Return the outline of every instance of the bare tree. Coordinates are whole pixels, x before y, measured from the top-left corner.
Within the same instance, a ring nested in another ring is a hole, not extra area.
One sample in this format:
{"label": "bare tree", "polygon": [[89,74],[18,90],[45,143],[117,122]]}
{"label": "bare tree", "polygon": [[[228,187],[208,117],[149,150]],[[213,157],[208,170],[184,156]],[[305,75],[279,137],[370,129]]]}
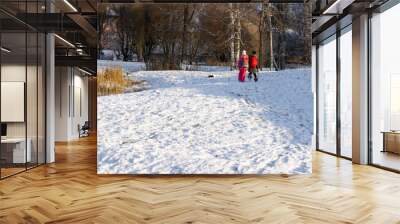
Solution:
{"label": "bare tree", "polygon": [[285,69],[286,65],[287,53],[287,32],[289,27],[288,6],[284,4],[279,4],[275,6],[274,20],[274,24],[275,28],[278,32],[276,34],[277,37],[276,48],[275,66],[275,68],[280,69]]}
{"label": "bare tree", "polygon": [[275,60],[274,55],[274,49],[273,34],[272,13],[271,7],[270,3],[267,3],[266,6],[266,12],[267,16],[268,26],[269,38],[268,36],[269,44],[269,53],[270,51],[269,58],[270,59],[269,62],[270,70],[272,71],[274,67]]}
{"label": "bare tree", "polygon": [[128,6],[118,6],[113,9],[117,12],[119,16],[116,25],[117,35],[119,39],[119,52],[122,56],[123,61],[128,61],[132,55],[132,51],[133,35],[134,24],[131,17],[132,11],[130,7]]}
{"label": "bare tree", "polygon": [[306,45],[310,43],[310,35],[303,25],[310,20],[302,17],[307,15],[303,10],[303,5],[282,6],[266,2],[257,4],[242,4],[230,3],[225,5],[207,4],[199,4],[195,5],[187,4],[138,4],[134,6],[122,5],[113,5],[113,16],[117,15],[106,29],[104,38],[113,42],[103,46],[118,50],[123,60],[134,60],[136,55],[138,61],[145,61],[147,69],[180,69],[183,63],[197,64],[202,63],[210,65],[229,65],[233,70],[243,48],[249,51],[258,49],[260,65],[267,65],[270,69],[279,68],[284,68],[286,63],[302,63],[307,60],[308,50]]}
{"label": "bare tree", "polygon": [[178,49],[181,39],[180,27],[182,21],[179,19],[181,16],[181,8],[173,5],[169,5],[161,8],[160,13],[161,15],[157,23],[157,31],[159,34],[159,44],[162,50],[163,57],[162,60],[162,67],[165,69],[179,69],[180,60],[176,57],[180,55],[178,53],[179,47]]}
{"label": "bare tree", "polygon": [[[187,51],[188,39],[187,37],[189,32],[190,24],[194,16],[196,9],[196,5],[193,5],[185,4],[183,11],[183,26],[182,37],[181,56],[181,63],[186,60],[187,60],[186,55],[187,57]],[[191,39],[188,40],[191,41]]]}
{"label": "bare tree", "polygon": [[241,37],[242,28],[241,25],[241,20],[240,18],[241,14],[240,9],[237,3],[234,16],[235,14],[235,56],[235,61],[238,61],[240,57],[241,47],[242,40]]}
{"label": "bare tree", "polygon": [[100,57],[101,49],[103,49],[102,40],[102,39],[104,32],[105,27],[108,25],[108,21],[107,23],[109,17],[107,15],[107,8],[104,7],[104,8],[99,9],[98,14],[98,25],[97,29],[98,45],[98,54]]}
{"label": "bare tree", "polygon": [[140,24],[136,24],[141,27],[140,31],[137,36],[138,39],[141,39],[137,45],[137,50],[138,54],[138,58],[142,58],[146,65],[146,68],[150,69],[150,61],[151,55],[153,51],[157,44],[157,40],[158,38],[156,30],[154,26],[154,23],[156,20],[154,11],[152,14],[152,9],[150,5],[145,5],[140,9],[142,13],[141,16]]}
{"label": "bare tree", "polygon": [[305,56],[304,61],[306,64],[310,64],[311,62],[311,37],[311,23],[312,19],[311,6],[311,1],[305,0],[304,3],[303,8],[304,6],[304,16],[303,14],[304,20],[304,24],[302,24],[304,28],[304,35],[303,33],[304,39],[304,54]]}
{"label": "bare tree", "polygon": [[236,21],[235,17],[235,13],[233,5],[233,3],[229,3],[229,7],[230,25],[230,36],[229,40],[230,54],[231,64],[231,68],[235,68],[236,66],[236,62],[237,60],[235,52],[235,21]]}
{"label": "bare tree", "polygon": [[260,12],[258,28],[259,36],[259,47],[258,54],[260,64],[260,68],[261,70],[264,64],[264,41],[265,23],[265,3],[261,3],[261,8]]}

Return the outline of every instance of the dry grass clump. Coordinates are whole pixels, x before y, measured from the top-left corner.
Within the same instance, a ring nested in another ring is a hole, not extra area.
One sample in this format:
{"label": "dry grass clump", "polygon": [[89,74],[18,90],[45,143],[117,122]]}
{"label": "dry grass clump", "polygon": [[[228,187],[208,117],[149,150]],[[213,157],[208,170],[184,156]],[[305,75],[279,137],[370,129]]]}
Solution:
{"label": "dry grass clump", "polygon": [[122,68],[108,68],[99,72],[97,76],[97,93],[99,96],[124,93],[125,89],[134,84],[133,81],[129,80],[124,74]]}

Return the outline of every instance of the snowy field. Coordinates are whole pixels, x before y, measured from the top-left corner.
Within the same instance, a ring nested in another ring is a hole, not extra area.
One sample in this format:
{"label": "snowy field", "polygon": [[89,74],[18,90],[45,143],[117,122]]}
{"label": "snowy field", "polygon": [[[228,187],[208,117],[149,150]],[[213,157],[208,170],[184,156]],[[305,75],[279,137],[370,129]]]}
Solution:
{"label": "snowy field", "polygon": [[[98,173],[103,174],[242,174],[311,173],[311,138],[313,127],[313,102],[311,90],[311,71],[307,69],[288,70],[280,72],[261,72],[259,82],[238,83],[236,72],[208,69],[208,72],[198,71],[142,71],[130,73],[130,76],[136,80],[145,80],[152,86],[148,90],[109,96],[98,97]],[[215,78],[207,78],[211,73]]]}

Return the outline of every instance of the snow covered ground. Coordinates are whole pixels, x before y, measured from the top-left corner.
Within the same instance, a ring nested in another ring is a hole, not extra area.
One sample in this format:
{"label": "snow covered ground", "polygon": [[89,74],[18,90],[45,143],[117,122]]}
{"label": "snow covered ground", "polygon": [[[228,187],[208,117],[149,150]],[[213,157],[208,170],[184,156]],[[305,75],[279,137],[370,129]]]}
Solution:
{"label": "snow covered ground", "polygon": [[[313,102],[311,90],[311,71],[307,69],[288,70],[279,72],[261,72],[259,82],[238,83],[236,72],[208,69],[208,72],[196,71],[144,71],[134,72],[129,75],[136,80],[145,80],[151,85],[150,89],[140,92],[98,97],[98,173],[103,174],[244,174],[311,173],[311,138],[313,127]],[[211,73],[215,78],[207,78]]]}

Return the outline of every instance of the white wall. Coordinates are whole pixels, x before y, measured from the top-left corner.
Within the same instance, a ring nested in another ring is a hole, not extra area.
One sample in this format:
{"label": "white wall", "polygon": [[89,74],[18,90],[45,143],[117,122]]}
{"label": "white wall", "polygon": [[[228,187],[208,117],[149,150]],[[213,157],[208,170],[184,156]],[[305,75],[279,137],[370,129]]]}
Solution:
{"label": "white wall", "polygon": [[[36,73],[36,67],[32,66],[26,67],[24,63],[23,65],[17,64],[3,64],[1,67],[1,82],[22,82],[26,83],[26,70],[30,76],[34,70],[35,75]],[[7,122],[8,128],[7,126],[8,137],[25,137],[25,130],[26,122]],[[27,104],[32,108],[36,108],[37,104],[36,93],[36,88],[27,88]],[[36,125],[37,115],[27,108],[27,112],[28,112],[27,116],[29,124],[28,125],[28,131],[32,128],[36,131]],[[30,80],[28,75],[29,86],[36,86],[36,80]],[[1,108],[1,110],[6,110],[9,108]],[[27,137],[30,137],[29,132]]]}
{"label": "white wall", "polygon": [[72,120],[72,124],[71,124],[73,128],[71,132],[72,136],[78,137],[79,133],[77,128],[78,124],[83,125],[85,121],[88,121],[88,78],[83,76],[79,71],[78,76],[75,69],[74,81],[73,86],[74,84],[74,93],[75,95],[73,97],[75,105],[73,109],[75,112]]}
{"label": "white wall", "polygon": [[[1,122],[25,122],[24,114],[25,116],[25,82],[7,82],[1,81],[1,109],[2,107],[1,114]],[[36,108],[36,105],[33,106]]]}
{"label": "white wall", "polygon": [[67,141],[69,137],[68,135],[69,131],[69,123],[68,125],[69,117],[69,94],[68,96],[70,83],[69,68],[67,67],[56,67],[55,70],[55,128],[55,141]]}
{"label": "white wall", "polygon": [[[25,64],[21,65],[17,64],[3,64],[1,67],[1,81],[14,81],[25,82],[25,76],[26,72],[25,71],[26,69]],[[25,137],[25,122],[10,122],[12,123],[7,123],[7,136],[10,137]],[[5,110],[8,108],[1,108],[1,110]]]}
{"label": "white wall", "polygon": [[[26,86],[26,101],[22,101],[23,106],[19,108],[5,107],[1,108],[2,112],[11,113],[22,113],[22,121],[18,122],[5,122],[7,125],[7,137],[12,138],[24,138],[26,135],[29,140],[32,158],[31,162],[38,162],[35,160],[39,159],[38,163],[44,163],[45,155],[45,138],[44,140],[45,132],[44,128],[45,124],[44,108],[45,104],[44,102],[45,98],[44,93],[44,76],[41,66],[31,65],[25,66],[25,63],[21,64],[15,63],[3,63],[1,67],[2,82],[23,82]],[[2,94],[2,98],[8,98],[6,93],[4,93],[2,88]],[[23,88],[19,94],[24,94],[25,89]],[[26,121],[24,117],[25,111],[27,116]],[[21,110],[19,111],[13,111],[11,110]]]}
{"label": "white wall", "polygon": [[26,75],[25,68],[26,70],[25,64],[21,65],[15,64],[3,64],[1,67],[2,71],[1,76],[2,74],[2,81],[20,81],[25,82],[25,73]]}
{"label": "white wall", "polygon": [[56,126],[55,139],[57,141],[70,141],[79,138],[78,125],[83,125],[88,119],[88,78],[81,72],[78,69],[70,67],[56,67],[56,76],[55,107],[55,122]]}

